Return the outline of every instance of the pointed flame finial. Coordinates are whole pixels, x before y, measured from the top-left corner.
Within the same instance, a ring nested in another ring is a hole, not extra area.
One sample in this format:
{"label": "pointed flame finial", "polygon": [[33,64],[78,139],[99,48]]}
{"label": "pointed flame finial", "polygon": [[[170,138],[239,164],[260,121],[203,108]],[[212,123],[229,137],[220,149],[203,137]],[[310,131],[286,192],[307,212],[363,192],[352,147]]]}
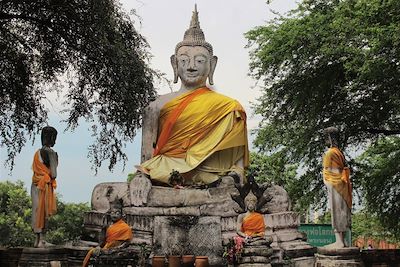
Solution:
{"label": "pointed flame finial", "polygon": [[186,30],[184,36],[183,41],[182,41],[176,45],[175,52],[176,53],[180,47],[185,46],[202,46],[207,49],[210,53],[210,55],[213,55],[213,49],[211,45],[205,41],[205,37],[203,32],[201,28],[200,27],[199,18],[197,8],[197,4],[195,4],[194,10],[192,14],[192,17],[190,23],[189,29]]}
{"label": "pointed flame finial", "polygon": [[195,8],[193,12],[192,17],[190,24],[190,28],[199,28],[200,30],[200,25],[198,17],[197,4],[195,4]]}

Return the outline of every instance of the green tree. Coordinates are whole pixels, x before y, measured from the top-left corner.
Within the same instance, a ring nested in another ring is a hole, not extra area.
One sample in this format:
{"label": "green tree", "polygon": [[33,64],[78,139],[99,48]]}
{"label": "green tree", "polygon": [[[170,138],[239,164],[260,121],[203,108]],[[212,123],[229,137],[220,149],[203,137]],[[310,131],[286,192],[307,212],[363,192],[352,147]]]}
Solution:
{"label": "green tree", "polygon": [[287,191],[296,211],[303,212],[308,208],[308,202],[298,193],[302,192],[301,188],[305,188],[306,186],[301,176],[297,175],[297,170],[300,164],[291,163],[287,156],[285,150],[280,151],[269,155],[260,153],[250,152],[250,165],[247,171],[247,176],[252,175],[258,183],[264,183],[264,182],[281,186]]}
{"label": "green tree", "polygon": [[381,221],[379,220],[379,216],[366,210],[362,210],[352,215],[352,237],[353,241],[360,237],[369,238],[377,240],[384,240],[391,243],[400,243],[400,238],[396,232],[382,225]]}
{"label": "green tree", "polygon": [[49,242],[55,244],[62,244],[68,241],[74,241],[80,239],[83,233],[83,220],[84,212],[91,210],[87,203],[64,203],[58,199],[57,204],[57,213],[49,219],[48,226],[49,231],[46,237]]}
{"label": "green tree", "polygon": [[35,237],[31,228],[31,199],[24,187],[23,182],[19,181],[13,183],[9,181],[0,182],[0,246],[32,246]]}
{"label": "green tree", "polygon": [[[370,143],[386,136],[400,134],[400,2],[396,0],[328,0],[305,0],[287,16],[281,16],[264,26],[257,27],[246,34],[251,48],[251,72],[254,78],[261,80],[264,85],[263,93],[255,107],[255,113],[263,117],[255,142],[256,147],[261,151],[273,154],[284,148],[289,163],[300,163],[305,172],[301,178],[305,186],[299,194],[311,204],[319,205],[324,194],[321,173],[321,157],[324,150],[324,143],[321,137],[321,130],[329,126],[337,126],[342,132],[341,146],[352,166],[354,162],[349,151],[365,149]],[[367,203],[375,202],[384,209],[392,211],[379,214],[380,219],[390,221],[396,207],[388,205],[387,199],[399,199],[399,189],[385,191],[387,198],[371,199],[372,194],[365,193],[372,189],[362,182],[366,176],[364,169],[354,169],[353,171],[362,172],[355,181],[354,186],[358,190],[362,185]],[[385,182],[399,176],[399,171],[390,173],[390,176],[380,175]]]}
{"label": "green tree", "polygon": [[400,210],[400,137],[389,137],[379,139],[370,146],[356,161],[357,166],[359,170],[354,178],[361,186],[361,190],[363,197],[367,200],[366,205],[368,212],[379,215],[377,218],[381,218],[380,224],[386,227],[392,233],[394,228],[398,238],[398,243],[400,240],[400,222],[399,218]]}
{"label": "green tree", "polygon": [[[9,181],[0,182],[0,246],[6,246],[10,247],[21,246],[32,246],[35,238],[34,234],[31,227],[31,213],[32,215],[31,199],[26,190],[22,181],[18,181],[14,183]],[[83,231],[83,213],[91,208],[87,203],[63,203],[59,198],[57,201],[57,213],[49,218],[46,240],[54,244],[62,244],[68,241],[73,241],[79,239]]]}
{"label": "green tree", "polygon": [[156,94],[153,85],[154,72],[148,66],[149,55],[147,42],[136,30],[130,17],[122,9],[117,0],[96,0],[82,1],[76,0],[22,1],[13,0],[0,2],[0,124],[1,146],[7,148],[8,156],[7,162],[12,170],[16,154],[20,152],[27,138],[31,138],[46,124],[48,112],[45,107],[46,93],[53,92],[61,93],[61,82],[67,82],[68,91],[65,99],[64,106],[69,115],[67,121],[69,129],[73,130],[78,124],[80,117],[92,123],[92,128],[96,141],[89,148],[89,155],[95,168],[100,167],[103,160],[108,160],[110,170],[118,160],[126,161],[127,157],[123,150],[126,141],[131,141],[141,124],[142,111]]}

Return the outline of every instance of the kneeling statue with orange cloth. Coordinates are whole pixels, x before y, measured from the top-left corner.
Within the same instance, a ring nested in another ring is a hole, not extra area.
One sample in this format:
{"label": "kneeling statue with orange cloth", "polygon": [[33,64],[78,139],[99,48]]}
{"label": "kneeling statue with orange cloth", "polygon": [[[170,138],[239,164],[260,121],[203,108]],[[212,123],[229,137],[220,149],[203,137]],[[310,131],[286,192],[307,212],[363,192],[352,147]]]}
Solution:
{"label": "kneeling statue with orange cloth", "polygon": [[58,160],[58,155],[52,148],[55,144],[57,133],[57,129],[47,126],[42,129],[41,136],[42,148],[35,152],[32,167],[33,172],[31,189],[32,207],[32,228],[36,236],[34,247],[45,247],[51,245],[51,244],[45,241],[45,235],[47,219],[56,212],[56,198],[54,190],[56,189],[56,183]]}
{"label": "kneeling statue with orange cloth", "polygon": [[122,218],[122,212],[121,208],[114,208],[110,210],[110,216],[113,223],[107,228],[106,233],[105,239],[100,246],[90,249],[85,258],[82,267],[88,267],[91,256],[99,256],[100,254],[112,249],[120,249],[130,246],[133,236],[132,231],[130,227]]}

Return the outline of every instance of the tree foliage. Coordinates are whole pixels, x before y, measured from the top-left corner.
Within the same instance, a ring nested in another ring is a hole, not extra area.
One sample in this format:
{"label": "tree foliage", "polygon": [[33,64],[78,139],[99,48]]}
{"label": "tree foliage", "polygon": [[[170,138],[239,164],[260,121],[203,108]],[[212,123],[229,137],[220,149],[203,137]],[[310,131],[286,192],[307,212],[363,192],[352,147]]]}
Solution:
{"label": "tree foliage", "polygon": [[[19,181],[15,183],[8,181],[0,182],[0,246],[6,246],[10,247],[21,246],[32,246],[35,238],[34,234],[31,227],[31,220],[32,208],[31,199],[24,186],[23,182]],[[68,241],[73,241],[79,239],[83,232],[83,213],[90,209],[87,203],[64,203],[58,199],[57,202],[57,213],[49,218],[46,241],[55,244],[63,244]]]}
{"label": "tree foliage", "polygon": [[20,181],[14,183],[7,181],[5,182],[0,182],[0,246],[32,246],[35,238],[31,227],[31,199],[26,191],[22,182]]}
{"label": "tree foliage", "polygon": [[[284,148],[286,158],[291,163],[300,163],[305,172],[300,179],[304,182],[302,197],[310,199],[309,204],[325,203],[319,200],[324,187],[321,175],[321,157],[324,150],[324,143],[321,137],[321,130],[330,126],[337,126],[341,131],[341,145],[349,161],[354,166],[353,155],[349,153],[350,149],[359,151],[375,141],[388,135],[400,135],[400,2],[395,0],[305,0],[287,16],[282,16],[264,26],[257,27],[246,34],[251,48],[251,72],[254,78],[264,85],[263,93],[255,107],[255,112],[263,117],[255,142],[256,147],[262,152],[274,154]],[[384,198],[371,198],[371,194],[365,193],[366,201],[392,211],[380,214],[384,220],[393,215],[393,209]],[[373,190],[360,180],[355,180],[355,189],[362,187],[364,192]],[[399,190],[387,190],[392,199],[399,199]],[[386,176],[381,173],[382,182],[395,178],[393,172]],[[364,177],[366,169],[352,169],[362,173],[357,177]]]}
{"label": "tree foliage", "polygon": [[298,164],[288,163],[291,161],[286,158],[286,153],[284,149],[278,152],[270,155],[259,153],[251,152],[250,157],[250,165],[247,171],[247,176],[253,176],[258,183],[268,183],[282,186],[288,193],[290,198],[293,203],[293,207],[296,211],[304,213],[308,206],[310,200],[301,195],[302,193],[307,187],[306,181],[301,179],[297,174]]}
{"label": "tree foliage", "polygon": [[352,237],[353,241],[360,237],[373,239],[378,240],[384,240],[391,243],[400,243],[400,238],[397,232],[392,229],[386,228],[388,227],[383,226],[377,215],[373,213],[371,213],[366,210],[362,210],[352,215]]}
{"label": "tree foliage", "polygon": [[60,92],[61,81],[68,82],[68,88],[64,104],[68,113],[68,128],[73,129],[78,125],[79,119],[83,118],[91,122],[96,141],[88,150],[95,168],[100,167],[103,160],[109,160],[109,169],[113,167],[118,160],[126,160],[126,155],[123,150],[126,141],[132,140],[136,131],[141,125],[141,115],[144,108],[155,95],[153,84],[154,73],[148,66],[149,55],[147,42],[136,30],[130,17],[121,8],[116,0],[98,0],[80,1],[76,0],[24,1],[0,1],[0,123],[1,145],[7,148],[9,165],[12,169],[15,155],[20,152],[27,139],[32,137],[46,124],[48,112],[45,107],[46,93],[53,92]]}
{"label": "tree foliage", "polygon": [[389,137],[376,140],[357,160],[357,166],[359,170],[354,178],[359,181],[364,198],[367,199],[366,207],[370,213],[379,215],[378,218],[381,218],[381,224],[389,229],[396,234],[399,242],[400,238],[400,222],[399,218],[400,210],[400,137]]}
{"label": "tree foliage", "polygon": [[69,241],[75,241],[80,239],[83,233],[83,219],[84,213],[90,210],[89,204],[85,203],[64,203],[58,199],[57,204],[57,213],[49,218],[48,227],[48,233],[46,237],[49,242],[55,244],[63,244]]}

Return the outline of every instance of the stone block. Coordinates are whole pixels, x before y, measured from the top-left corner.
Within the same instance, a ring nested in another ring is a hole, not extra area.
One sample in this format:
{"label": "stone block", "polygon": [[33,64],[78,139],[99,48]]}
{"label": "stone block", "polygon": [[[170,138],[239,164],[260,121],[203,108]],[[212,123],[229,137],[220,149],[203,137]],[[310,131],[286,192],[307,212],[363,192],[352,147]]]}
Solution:
{"label": "stone block", "polygon": [[266,214],[264,216],[266,227],[266,234],[271,233],[279,229],[298,228],[300,224],[300,219],[298,214],[294,212],[282,212],[278,213]]}
{"label": "stone block", "polygon": [[228,231],[232,231],[236,232],[237,224],[237,215],[235,214],[234,216],[228,217],[221,217],[221,224],[222,232]]}
{"label": "stone block", "polygon": [[110,182],[108,183],[103,183],[97,184],[93,190],[92,195],[91,201],[92,209],[99,212],[107,212],[110,208],[110,201],[114,201],[117,197],[123,200],[123,206],[130,206],[131,202],[129,198],[129,191],[127,182]]}
{"label": "stone block", "polygon": [[239,264],[238,267],[271,267],[271,264],[267,263],[268,264],[262,263],[246,263],[242,264]]}
{"label": "stone block", "polygon": [[213,203],[205,204],[200,206],[200,214],[206,216],[215,216],[228,217],[237,216],[237,214],[235,210],[239,210],[241,208],[240,207],[236,202],[231,199],[229,199],[222,201]]}
{"label": "stone block", "polygon": [[106,221],[107,214],[103,212],[91,211],[84,213],[84,219],[83,217],[85,227],[96,226],[100,226],[105,225]]}
{"label": "stone block", "polygon": [[147,207],[171,207],[194,206],[198,206],[206,204],[219,203],[227,201],[232,201],[230,195],[230,191],[236,189],[229,187],[221,187],[206,189],[189,189],[191,188],[177,189],[157,186],[153,186],[150,191],[148,199]]}
{"label": "stone block", "polygon": [[152,216],[139,216],[126,214],[126,223],[130,226],[131,226],[134,231],[137,230],[149,232],[153,232],[154,228],[154,217]]}
{"label": "stone block", "polygon": [[259,256],[270,257],[273,253],[273,249],[265,246],[248,246],[248,245],[244,247],[242,251],[242,255],[243,257],[248,256]]}
{"label": "stone block", "polygon": [[285,230],[275,231],[271,236],[273,240],[273,242],[284,242],[298,240],[304,240],[305,238],[305,234],[296,230],[297,229],[289,229]]}
{"label": "stone block", "polygon": [[143,174],[139,173],[138,172],[129,184],[129,188],[130,204],[133,206],[144,206],[147,202],[149,193],[151,189],[152,185],[150,179]]}
{"label": "stone block", "polygon": [[269,187],[264,191],[264,195],[266,198],[270,198],[272,199],[263,206],[260,211],[262,213],[277,213],[289,211],[291,209],[291,205],[288,193],[286,191],[283,187],[275,185],[273,185]]}
{"label": "stone block", "polygon": [[137,230],[133,229],[133,238],[132,243],[135,244],[141,244],[152,245],[153,238],[153,234],[152,232]]}
{"label": "stone block", "polygon": [[198,207],[194,206],[191,206],[187,207],[177,207],[165,208],[164,211],[164,215],[171,216],[200,216],[200,211]]}
{"label": "stone block", "polygon": [[278,245],[284,250],[284,256],[285,256],[292,259],[292,258],[296,258],[308,256],[312,256],[317,251],[314,247],[307,243],[303,241],[299,240],[284,242],[283,242]]}
{"label": "stone block", "polygon": [[364,263],[361,261],[359,257],[357,257],[353,259],[349,258],[347,254],[346,258],[348,259],[340,259],[340,257],[344,257],[343,256],[323,255],[319,254],[315,254],[315,266],[318,267],[364,267]]}
{"label": "stone block", "polygon": [[259,256],[246,256],[239,258],[238,262],[240,263],[238,264],[249,263],[258,263],[267,264],[271,262],[271,259],[269,257]]}
{"label": "stone block", "polygon": [[164,212],[162,207],[126,207],[124,208],[123,209],[123,213],[128,215],[141,216],[155,216],[164,215]]}
{"label": "stone block", "polygon": [[56,266],[54,267],[60,266],[64,267],[68,266],[68,258],[69,250],[63,247],[55,247],[51,248],[23,248],[18,264],[19,267],[30,267],[49,266],[49,267]]}
{"label": "stone block", "polygon": [[155,255],[201,255],[208,256],[211,265],[216,265],[221,264],[223,251],[220,218],[215,216],[200,217],[184,216],[156,216],[154,220],[154,226],[153,247]]}
{"label": "stone block", "polygon": [[[187,195],[184,189],[176,189],[164,187],[157,186],[153,186],[149,194],[147,207],[180,207],[185,205],[187,198],[186,200]],[[202,190],[197,190],[199,191],[192,194],[198,197],[203,198],[208,197],[207,192]]]}
{"label": "stone block", "polygon": [[293,264],[293,267],[310,267],[314,266],[315,262],[315,258],[313,257],[302,257],[298,258],[292,259],[291,260]]}

